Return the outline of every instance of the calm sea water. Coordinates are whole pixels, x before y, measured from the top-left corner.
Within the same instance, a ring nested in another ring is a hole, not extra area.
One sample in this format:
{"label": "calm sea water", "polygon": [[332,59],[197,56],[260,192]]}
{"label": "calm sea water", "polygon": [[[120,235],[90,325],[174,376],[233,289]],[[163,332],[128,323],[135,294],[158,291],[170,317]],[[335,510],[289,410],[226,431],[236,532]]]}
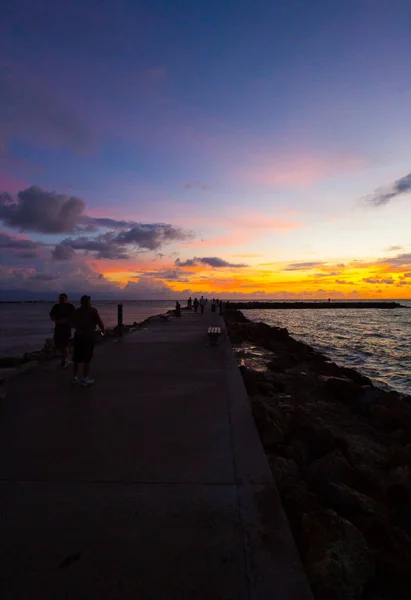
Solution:
{"label": "calm sea water", "polygon": [[[26,352],[38,350],[43,347],[45,339],[52,337],[54,327],[49,317],[49,313],[54,303],[23,303],[17,304],[11,303],[9,304],[0,304],[0,356],[17,356]],[[175,301],[123,301],[123,322],[131,325],[134,321],[140,322],[151,316],[163,313],[175,306]],[[92,304],[97,307],[106,327],[116,326],[117,322],[117,301],[96,302]]]}
{"label": "calm sea water", "polygon": [[295,310],[244,310],[244,314],[252,321],[261,321],[273,326],[286,327],[293,337],[308,344],[321,351],[338,364],[354,368],[372,379],[374,383],[386,389],[394,389],[400,392],[411,394],[411,301],[398,301],[409,308],[388,310],[370,309],[327,309],[315,310],[311,309]]}

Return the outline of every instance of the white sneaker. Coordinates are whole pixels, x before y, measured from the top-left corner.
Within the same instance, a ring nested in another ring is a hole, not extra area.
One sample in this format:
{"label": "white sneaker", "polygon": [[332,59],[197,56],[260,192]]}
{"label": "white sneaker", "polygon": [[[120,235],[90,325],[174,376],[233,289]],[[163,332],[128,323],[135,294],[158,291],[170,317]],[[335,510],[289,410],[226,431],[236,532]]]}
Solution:
{"label": "white sneaker", "polygon": [[81,386],[84,387],[88,387],[94,384],[94,379],[88,378],[90,377],[86,377],[81,380]]}

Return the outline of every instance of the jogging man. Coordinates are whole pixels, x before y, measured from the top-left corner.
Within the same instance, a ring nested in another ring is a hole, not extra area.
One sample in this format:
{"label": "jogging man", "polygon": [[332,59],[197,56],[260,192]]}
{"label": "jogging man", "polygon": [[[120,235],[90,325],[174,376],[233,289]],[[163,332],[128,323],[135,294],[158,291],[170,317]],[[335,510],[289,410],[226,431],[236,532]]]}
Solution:
{"label": "jogging man", "polygon": [[59,303],[53,306],[50,312],[50,318],[55,323],[54,340],[54,345],[61,353],[61,367],[65,369],[68,365],[68,347],[71,336],[72,319],[75,311],[74,305],[68,302],[67,294],[63,293],[59,295]]}
{"label": "jogging man", "polygon": [[[80,383],[82,387],[87,387],[93,384],[94,380],[89,378],[89,370],[94,350],[96,325],[98,325],[103,334],[104,332],[104,325],[96,308],[92,307],[90,296],[84,295],[81,299],[81,306],[75,311],[73,323],[76,330],[74,338],[73,361],[73,384]],[[79,365],[83,364],[83,376],[81,380],[78,379]]]}

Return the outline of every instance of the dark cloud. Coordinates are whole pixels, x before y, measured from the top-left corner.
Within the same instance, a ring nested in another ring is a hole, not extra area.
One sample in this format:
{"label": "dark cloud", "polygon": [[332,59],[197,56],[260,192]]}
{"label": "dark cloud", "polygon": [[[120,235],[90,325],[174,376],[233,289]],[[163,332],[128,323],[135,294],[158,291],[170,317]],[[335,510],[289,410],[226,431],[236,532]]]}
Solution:
{"label": "dark cloud", "polygon": [[411,253],[402,253],[392,257],[379,260],[377,264],[384,264],[388,265],[402,269],[406,269],[411,268]]}
{"label": "dark cloud", "polygon": [[354,282],[350,281],[343,280],[339,279],[337,279],[336,278],[335,283],[343,285],[345,284],[350,285],[354,285]]}
{"label": "dark cloud", "polygon": [[166,224],[137,224],[127,231],[121,231],[115,239],[115,243],[119,245],[130,245],[137,246],[144,249],[151,250],[156,250],[165,244],[174,241],[186,240],[191,235],[184,232],[179,228]]}
{"label": "dark cloud", "polygon": [[398,196],[402,195],[406,193],[411,192],[411,172],[403,177],[395,181],[392,185],[385,189],[381,188],[377,189],[371,196],[366,199],[366,202],[374,206],[381,206],[386,204]]}
{"label": "dark cloud", "polygon": [[36,251],[21,251],[23,252],[19,252],[15,253],[15,256],[20,259],[33,259],[37,257],[37,255]]}
{"label": "dark cloud", "polygon": [[41,273],[37,273],[31,277],[33,278],[31,279],[42,281],[52,281],[58,279],[58,277],[57,275]]}
{"label": "dark cloud", "polygon": [[192,267],[197,265],[198,264],[198,260],[194,258],[195,259],[188,259],[184,261],[179,260],[181,259],[176,259],[175,264],[180,267]]}
{"label": "dark cloud", "polygon": [[61,243],[61,244],[56,245],[52,252],[52,258],[57,261],[65,261],[70,260],[74,257],[75,253],[74,249],[68,244]]}
{"label": "dark cloud", "polygon": [[363,281],[367,283],[374,284],[393,284],[396,282],[391,278],[380,279],[376,278],[363,278]]}
{"label": "dark cloud", "polygon": [[[33,231],[48,234],[83,234],[79,237],[68,238],[54,248],[52,255],[55,260],[69,260],[74,254],[69,251],[82,250],[95,253],[97,258],[120,259],[127,259],[129,255],[127,249],[134,248],[150,251],[159,249],[168,242],[185,240],[193,237],[190,233],[168,224],[160,223],[151,224],[107,218],[84,216],[85,202],[79,198],[46,191],[36,185],[20,191],[15,198],[6,192],[0,193],[0,220],[9,227],[25,231]],[[108,229],[106,233],[100,234],[93,237],[85,234],[103,230]]]}
{"label": "dark cloud", "polygon": [[37,244],[30,240],[26,239],[20,239],[10,236],[7,234],[0,232],[0,248],[7,249],[26,250],[30,250],[34,251],[37,246]]}
{"label": "dark cloud", "polygon": [[386,251],[398,251],[403,249],[403,247],[401,246],[397,246],[393,245],[395,246],[391,246],[387,248],[386,247]]}
{"label": "dark cloud", "polygon": [[299,263],[292,263],[287,266],[284,270],[286,271],[301,270],[309,270],[315,267],[321,266],[325,263],[321,262],[301,262]]}
{"label": "dark cloud", "polygon": [[206,257],[200,258],[194,257],[193,259],[189,259],[185,261],[178,259],[175,262],[176,265],[180,267],[190,267],[200,265],[205,265],[210,266],[213,268],[243,268],[248,266],[245,264],[238,264],[230,263],[218,257]]}
{"label": "dark cloud", "polygon": [[149,277],[157,279],[163,279],[169,281],[177,281],[187,283],[190,281],[184,276],[187,275],[176,270],[168,269],[170,270],[155,271],[149,272],[145,272],[142,274],[136,276],[133,278],[139,278],[143,276],[148,278]]}
{"label": "dark cloud", "polygon": [[411,273],[404,273],[404,277],[409,278],[407,277],[411,277]]}
{"label": "dark cloud", "polygon": [[71,196],[61,195],[54,192],[48,192],[37,186],[32,186],[19,192],[16,198],[5,192],[0,193],[0,219],[6,226],[24,231],[32,231],[50,234],[70,233],[74,231],[81,215],[85,208],[84,200]]}
{"label": "dark cloud", "polygon": [[77,228],[79,231],[88,232],[93,232],[103,228],[113,230],[118,230],[129,229],[139,224],[133,221],[117,220],[109,218],[105,218],[97,217],[99,218],[90,217],[85,215],[80,218]]}
{"label": "dark cloud", "polygon": [[170,242],[178,240],[185,240],[190,234],[185,233],[181,229],[165,224],[137,224],[128,230],[119,232],[111,231],[93,237],[85,236],[81,236],[77,238],[66,238],[62,243],[65,247],[70,247],[74,250],[81,250],[96,253],[96,259],[128,259],[130,249],[146,250],[147,251],[156,250]]}

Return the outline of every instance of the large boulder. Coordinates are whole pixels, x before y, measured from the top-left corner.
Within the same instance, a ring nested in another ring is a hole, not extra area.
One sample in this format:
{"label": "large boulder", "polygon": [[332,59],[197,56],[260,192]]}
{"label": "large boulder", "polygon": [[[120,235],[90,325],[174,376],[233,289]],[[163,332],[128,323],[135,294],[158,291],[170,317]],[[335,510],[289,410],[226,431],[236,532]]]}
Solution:
{"label": "large boulder", "polygon": [[293,446],[299,454],[301,462],[308,464],[314,460],[339,448],[344,446],[344,441],[328,427],[320,417],[315,418],[301,410],[295,410],[293,418],[289,426],[289,436],[290,434],[289,444]]}
{"label": "large boulder", "polygon": [[324,382],[323,387],[324,391],[333,398],[354,407],[356,406],[363,390],[362,386],[345,377],[331,377]]}
{"label": "large boulder", "polygon": [[302,526],[301,547],[304,565],[316,600],[359,600],[366,584],[372,578],[374,571],[374,563],[363,535],[352,523],[340,517],[332,510],[320,510],[303,515]]}
{"label": "large boulder", "polygon": [[361,475],[345,458],[341,451],[337,450],[327,454],[311,463],[306,472],[306,478],[311,487],[315,488],[321,488],[325,485],[331,483],[344,484],[350,486],[357,486],[361,481]]}
{"label": "large boulder", "polygon": [[379,593],[388,600],[405,600],[410,597],[411,583],[411,537],[405,534],[400,528],[393,525],[388,519],[381,515],[371,514],[369,515],[359,515],[353,519],[353,523],[361,531],[374,558],[376,568],[375,579],[372,584],[371,591]]}
{"label": "large boulder", "polygon": [[267,383],[265,376],[263,372],[250,369],[242,365],[240,369],[247,392],[249,396],[254,396],[260,394],[262,390],[262,386]]}
{"label": "large boulder", "polygon": [[411,431],[411,405],[399,394],[395,392],[383,392],[381,395],[377,404],[371,407],[371,413],[377,425],[384,428],[396,429],[400,428],[409,434]]}
{"label": "large boulder", "polygon": [[260,434],[261,440],[264,448],[268,450],[274,447],[278,444],[283,444],[285,437],[285,425],[283,421],[281,413],[271,405],[262,397],[257,396],[252,398],[252,410],[255,421]]}
{"label": "large boulder", "polygon": [[304,481],[297,481],[299,482],[285,484],[281,490],[281,497],[283,506],[285,511],[298,547],[300,548],[300,541],[303,515],[311,512],[320,510],[322,506],[316,496],[308,487]]}
{"label": "large boulder", "polygon": [[268,456],[269,462],[274,480],[280,492],[288,484],[295,482],[297,482],[300,476],[300,470],[298,464],[293,459],[270,455]]}

